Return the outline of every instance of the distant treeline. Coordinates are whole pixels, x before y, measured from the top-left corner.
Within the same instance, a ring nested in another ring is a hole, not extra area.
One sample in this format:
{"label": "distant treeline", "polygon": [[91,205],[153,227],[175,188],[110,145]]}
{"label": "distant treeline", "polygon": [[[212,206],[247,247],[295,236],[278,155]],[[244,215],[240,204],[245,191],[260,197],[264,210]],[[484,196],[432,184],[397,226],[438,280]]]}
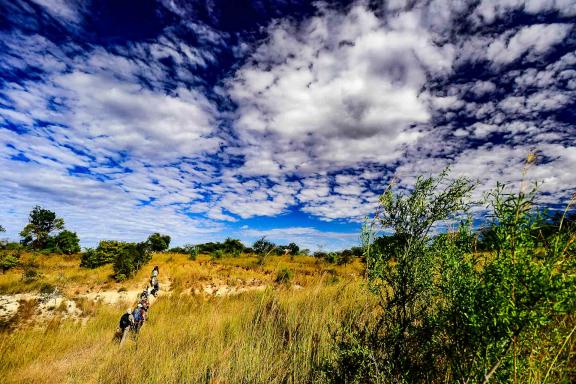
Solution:
{"label": "distant treeline", "polygon": [[[262,237],[253,243],[251,247],[246,247],[240,240],[236,239],[228,238],[221,242],[210,242],[193,245],[191,244],[169,249],[169,252],[188,254],[191,258],[195,258],[199,254],[209,255],[216,259],[227,257],[237,257],[241,255],[256,255],[264,257],[272,255],[277,256],[310,256],[312,252],[308,249],[302,249],[296,243],[292,242],[287,245],[278,245]],[[330,263],[345,264],[351,262],[353,257],[361,257],[363,253],[361,247],[354,247],[338,251],[329,252],[319,251],[314,252],[312,256],[323,259]]]}

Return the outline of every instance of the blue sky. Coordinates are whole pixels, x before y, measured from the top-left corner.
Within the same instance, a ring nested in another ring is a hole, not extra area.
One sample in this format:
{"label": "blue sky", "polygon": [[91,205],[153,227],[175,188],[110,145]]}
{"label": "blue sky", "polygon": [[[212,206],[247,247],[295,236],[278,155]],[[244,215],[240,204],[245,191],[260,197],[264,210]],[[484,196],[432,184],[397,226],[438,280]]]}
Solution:
{"label": "blue sky", "polygon": [[87,247],[102,239],[141,240],[154,231],[171,234],[175,244],[196,243],[234,237],[250,243],[262,235],[281,244],[293,241],[310,248],[338,249],[357,244],[360,221],[374,209],[382,189],[394,176],[400,187],[409,187],[417,175],[437,172],[450,164],[454,176],[463,175],[479,180],[478,196],[499,181],[518,182],[528,152],[537,151],[540,160],[527,177],[540,181],[549,203],[567,200],[576,186],[576,0],[386,1],[248,1],[120,0],[98,1],[64,0],[0,0],[0,222],[7,230],[6,236],[16,240],[31,208],[37,203],[58,213]]}

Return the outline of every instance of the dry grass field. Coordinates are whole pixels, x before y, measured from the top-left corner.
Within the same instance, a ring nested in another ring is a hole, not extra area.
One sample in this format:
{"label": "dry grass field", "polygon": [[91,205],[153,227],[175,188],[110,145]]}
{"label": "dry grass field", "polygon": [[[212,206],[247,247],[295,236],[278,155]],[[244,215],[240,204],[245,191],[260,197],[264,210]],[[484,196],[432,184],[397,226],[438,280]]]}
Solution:
{"label": "dry grass field", "polygon": [[[22,283],[22,271],[14,270],[0,276],[0,291],[5,294],[41,289],[48,284],[59,287],[65,296],[76,301],[84,313],[76,319],[60,319],[57,312],[52,319],[43,323],[22,323],[0,333],[0,375],[6,383],[296,383],[311,381],[314,368],[331,353],[332,335],[342,319],[363,312],[372,307],[371,297],[365,293],[362,281],[363,265],[358,261],[346,266],[338,266],[308,257],[270,257],[263,266],[257,266],[255,257],[226,258],[214,261],[203,255],[195,261],[188,260],[185,255],[164,253],[154,255],[153,260],[129,280],[117,284],[110,279],[111,267],[106,266],[93,270],[79,269],[77,259],[58,256],[35,256],[35,262],[41,277],[32,283]],[[111,339],[119,318],[133,300],[130,294],[112,304],[77,298],[95,292],[136,292],[146,285],[147,277],[153,265],[159,265],[163,292],[151,307],[148,321],[136,339],[130,339],[121,347]],[[278,271],[288,268],[293,274],[289,282],[275,282]],[[21,317],[35,317],[34,310],[21,303],[19,311]]]}

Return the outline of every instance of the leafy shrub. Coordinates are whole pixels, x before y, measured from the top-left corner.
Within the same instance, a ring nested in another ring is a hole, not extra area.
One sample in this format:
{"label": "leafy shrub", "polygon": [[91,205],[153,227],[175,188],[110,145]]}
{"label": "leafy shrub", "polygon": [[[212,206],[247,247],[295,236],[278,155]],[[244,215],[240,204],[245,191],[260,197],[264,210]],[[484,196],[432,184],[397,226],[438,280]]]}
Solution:
{"label": "leafy shrub", "polygon": [[22,275],[21,280],[25,283],[27,283],[32,282],[37,280],[41,277],[41,273],[38,271],[37,267],[27,264],[26,263],[23,267]]}
{"label": "leafy shrub", "polygon": [[118,281],[124,280],[132,276],[146,263],[151,260],[151,255],[147,243],[122,243],[114,260],[113,267],[115,279]]}
{"label": "leafy shrub", "polygon": [[262,237],[255,242],[252,247],[258,258],[257,264],[263,265],[267,256],[276,248],[275,244],[269,241],[264,237]]}
{"label": "leafy shrub", "polygon": [[323,251],[319,250],[320,251],[316,251],[313,253],[313,257],[320,259],[326,259],[328,255],[329,254]]}
{"label": "leafy shrub", "polygon": [[264,237],[262,237],[255,242],[252,247],[255,253],[259,255],[265,255],[271,252],[276,248],[275,244],[269,241]]}
{"label": "leafy shrub", "polygon": [[336,262],[339,265],[346,265],[352,262],[353,255],[351,250],[344,250],[338,254],[338,258]]}
{"label": "leafy shrub", "polygon": [[102,240],[96,249],[88,248],[82,253],[80,266],[86,268],[96,268],[106,264],[113,263],[116,258],[128,243],[112,240]]}
{"label": "leafy shrub", "polygon": [[222,248],[226,254],[236,257],[241,255],[240,254],[244,251],[244,246],[240,240],[230,238],[226,238],[222,245]]}
{"label": "leafy shrub", "polygon": [[[576,307],[576,270],[574,232],[563,227],[561,220],[554,232],[538,230],[549,225],[549,220],[535,202],[535,191],[512,193],[500,186],[489,195],[488,206],[492,212],[491,235],[486,246],[492,253],[475,253],[476,236],[468,219],[463,216],[469,208],[468,197],[473,185],[466,179],[447,180],[445,172],[436,178],[419,178],[410,195],[395,195],[390,188],[381,199],[381,206],[375,220],[363,233],[370,289],[380,298],[381,312],[372,320],[345,323],[338,335],[335,358],[323,369],[328,382],[405,382],[416,383],[439,382],[510,382],[518,380],[519,367],[527,367],[532,348],[540,341],[543,327],[574,311]],[[456,231],[433,236],[433,231],[441,220],[462,218]],[[393,236],[375,239],[378,228],[394,230]]]}
{"label": "leafy shrub", "polygon": [[199,254],[199,250],[198,247],[193,246],[189,248],[188,253],[188,258],[191,260],[196,260]]}
{"label": "leafy shrub", "polygon": [[148,237],[147,242],[149,246],[151,251],[158,252],[166,251],[169,247],[171,239],[170,235],[163,235],[159,233],[153,233]]}
{"label": "leafy shrub", "polygon": [[81,256],[81,267],[90,268],[95,268],[109,263],[113,263],[115,279],[120,281],[130,277],[151,259],[150,249],[148,243],[132,243],[116,241],[101,241],[96,249],[86,249]]}
{"label": "leafy shrub", "polygon": [[18,243],[4,243],[0,249],[0,269],[4,272],[15,267],[19,266],[19,260],[23,251],[23,247]]}
{"label": "leafy shrub", "polygon": [[39,291],[39,293],[44,296],[49,296],[53,294],[57,291],[57,287],[49,283],[44,283],[40,286]]}
{"label": "leafy shrub", "polygon": [[289,269],[288,268],[284,268],[280,270],[279,270],[276,275],[275,282],[278,284],[286,284],[290,282],[293,276],[293,272]]}
{"label": "leafy shrub", "polygon": [[68,255],[81,252],[80,251],[79,239],[76,233],[68,230],[64,230],[54,237],[54,251],[61,253]]}
{"label": "leafy shrub", "polygon": [[19,254],[10,252],[10,251],[3,250],[1,251],[0,252],[0,269],[1,269],[3,273],[12,268],[17,267],[19,263],[19,259],[20,255]]}
{"label": "leafy shrub", "polygon": [[199,247],[194,245],[188,244],[185,245],[180,247],[175,247],[170,249],[169,252],[184,254],[188,255],[189,259],[192,260],[196,260],[196,259],[199,254]]}
{"label": "leafy shrub", "polygon": [[335,252],[327,252],[329,253],[325,253],[324,260],[329,263],[336,263],[338,260],[338,254]]}
{"label": "leafy shrub", "polygon": [[223,249],[217,249],[211,253],[211,257],[213,260],[220,259],[224,257],[225,253]]}

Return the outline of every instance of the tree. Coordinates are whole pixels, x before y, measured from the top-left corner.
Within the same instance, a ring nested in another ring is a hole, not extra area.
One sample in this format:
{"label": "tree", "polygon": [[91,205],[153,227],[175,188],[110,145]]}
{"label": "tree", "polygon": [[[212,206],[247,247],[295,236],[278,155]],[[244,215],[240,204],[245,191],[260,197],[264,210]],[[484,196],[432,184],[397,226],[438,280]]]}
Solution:
{"label": "tree", "polygon": [[64,228],[64,220],[56,216],[55,212],[45,209],[39,206],[35,206],[29,215],[29,222],[20,233],[23,245],[30,246],[34,249],[44,249],[49,241],[52,233],[63,230]]}
{"label": "tree", "polygon": [[64,254],[71,255],[69,254],[79,253],[80,251],[79,239],[76,233],[68,230],[62,230],[54,239],[55,249]]}
{"label": "tree", "polygon": [[121,281],[131,277],[146,263],[151,260],[151,255],[149,251],[149,245],[145,242],[143,243],[122,243],[122,245],[118,251],[113,264],[114,276],[117,281]]}
{"label": "tree", "polygon": [[[426,377],[433,377],[437,356],[430,355],[434,349],[430,347],[436,336],[431,330],[432,295],[434,284],[433,253],[430,248],[433,228],[439,223],[467,210],[470,205],[466,202],[474,185],[466,178],[448,180],[446,170],[437,177],[418,178],[411,192],[405,195],[394,192],[391,186],[380,198],[380,205],[372,222],[365,226],[362,236],[365,249],[369,286],[379,299],[382,311],[374,323],[360,325],[338,342],[340,348],[338,361],[330,375],[335,382],[407,382],[411,383],[426,382]],[[381,230],[393,231],[393,235],[383,240],[374,241]]]}
{"label": "tree", "polygon": [[227,237],[222,245],[224,252],[230,255],[234,256],[238,256],[243,252],[245,247],[244,246],[241,241],[237,239],[228,238]]}
{"label": "tree", "polygon": [[266,255],[270,253],[274,248],[276,248],[275,244],[267,240],[265,236],[255,241],[252,247],[253,248],[255,253],[259,255]]}
{"label": "tree", "polygon": [[255,242],[252,247],[257,255],[258,259],[258,264],[263,265],[267,256],[276,248],[275,244],[267,240],[266,241],[266,237],[262,237]]}
{"label": "tree", "polygon": [[0,226],[0,232],[5,232],[6,231],[4,227],[1,225]]}
{"label": "tree", "polygon": [[163,235],[159,233],[153,233],[148,237],[147,242],[150,246],[150,250],[156,252],[160,252],[164,251],[168,249],[170,244],[171,238],[169,235]]}
{"label": "tree", "polygon": [[[437,177],[418,178],[414,188],[407,194],[395,194],[389,189],[382,197],[374,220],[363,232],[369,286],[376,295],[381,310],[373,317],[367,315],[366,320],[346,322],[338,337],[335,358],[325,371],[328,382],[463,383],[513,382],[519,383],[532,381],[534,365],[548,370],[541,382],[572,382],[566,372],[552,373],[557,359],[576,328],[563,326],[576,310],[576,232],[563,223],[571,204],[576,203],[576,195],[553,230],[549,228],[550,222],[545,210],[537,206],[536,189],[514,193],[501,184],[488,195],[487,203],[490,233],[484,240],[490,252],[476,252],[476,236],[485,234],[474,232],[469,211],[469,195],[472,185],[467,179],[447,180],[444,172]],[[451,228],[438,234],[439,228],[447,219],[452,221]],[[392,232],[391,236],[377,237],[381,228]],[[560,347],[547,355],[545,349],[556,344]],[[545,351],[535,360],[533,350]],[[567,329],[563,336],[558,329]]]}
{"label": "tree", "polygon": [[81,262],[80,266],[86,268],[96,268],[100,266],[114,262],[117,257],[121,254],[128,243],[114,240],[102,240],[96,249],[88,248],[83,253],[81,257]]}
{"label": "tree", "polygon": [[287,247],[289,250],[291,255],[295,255],[299,254],[300,250],[300,248],[296,243],[292,242],[290,243],[289,243]]}
{"label": "tree", "polygon": [[336,261],[338,265],[346,265],[352,262],[352,260],[353,254],[351,250],[347,249],[346,249],[339,253]]}

